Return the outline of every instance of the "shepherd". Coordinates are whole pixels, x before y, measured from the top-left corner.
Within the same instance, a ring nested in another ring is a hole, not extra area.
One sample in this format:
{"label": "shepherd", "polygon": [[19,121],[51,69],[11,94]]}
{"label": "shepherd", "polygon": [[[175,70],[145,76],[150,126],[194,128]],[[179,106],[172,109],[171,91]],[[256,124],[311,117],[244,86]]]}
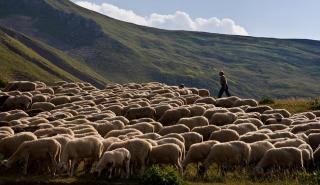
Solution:
{"label": "shepherd", "polygon": [[228,89],[228,85],[227,78],[225,76],[223,71],[221,70],[219,73],[220,79],[220,83],[221,87],[218,95],[218,98],[221,98],[224,92],[225,92],[228,97],[230,97],[231,96]]}

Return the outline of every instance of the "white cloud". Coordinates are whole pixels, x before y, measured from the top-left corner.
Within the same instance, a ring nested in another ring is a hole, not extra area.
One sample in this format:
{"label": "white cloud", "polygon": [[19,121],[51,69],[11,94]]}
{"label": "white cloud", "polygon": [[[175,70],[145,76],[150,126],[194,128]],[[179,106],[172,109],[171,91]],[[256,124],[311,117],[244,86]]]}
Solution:
{"label": "white cloud", "polygon": [[245,28],[241,26],[236,24],[232,19],[225,18],[221,19],[214,17],[206,19],[207,18],[200,18],[192,19],[188,13],[180,11],[177,11],[173,14],[167,15],[163,15],[155,13],[145,17],[138,15],[131,10],[125,10],[111,4],[106,3],[98,4],[93,3],[86,1],[79,1],[75,0],[74,2],[80,6],[120,20],[146,26],[159,28],[171,30],[177,30],[198,31],[227,34],[242,35],[249,35]]}

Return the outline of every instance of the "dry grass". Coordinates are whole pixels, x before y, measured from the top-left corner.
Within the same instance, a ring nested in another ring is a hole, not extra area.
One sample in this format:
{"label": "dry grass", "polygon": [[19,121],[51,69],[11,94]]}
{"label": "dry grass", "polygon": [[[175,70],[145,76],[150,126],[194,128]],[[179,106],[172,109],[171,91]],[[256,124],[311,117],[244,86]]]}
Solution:
{"label": "dry grass", "polygon": [[280,100],[274,100],[276,101],[272,104],[268,104],[272,107],[275,108],[287,109],[292,114],[304,112],[311,111],[311,105],[314,100],[312,99],[284,99]]}

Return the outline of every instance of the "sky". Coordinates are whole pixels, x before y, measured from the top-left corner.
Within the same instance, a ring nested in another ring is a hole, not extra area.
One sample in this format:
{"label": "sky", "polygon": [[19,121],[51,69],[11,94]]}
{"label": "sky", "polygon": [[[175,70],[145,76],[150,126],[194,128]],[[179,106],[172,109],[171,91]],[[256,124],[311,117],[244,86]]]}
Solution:
{"label": "sky", "polygon": [[320,0],[71,0],[79,5],[117,19],[141,25],[171,30],[177,30],[200,31],[216,33],[251,36],[264,37],[309,39],[320,40]]}

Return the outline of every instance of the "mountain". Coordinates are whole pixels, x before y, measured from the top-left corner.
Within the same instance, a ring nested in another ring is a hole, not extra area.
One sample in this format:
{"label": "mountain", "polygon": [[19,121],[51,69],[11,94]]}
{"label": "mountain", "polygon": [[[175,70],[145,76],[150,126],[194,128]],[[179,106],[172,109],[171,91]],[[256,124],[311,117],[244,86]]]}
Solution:
{"label": "mountain", "polygon": [[[116,20],[80,7],[67,0],[0,0],[0,20],[1,40],[0,64],[5,63],[8,69],[6,73],[0,73],[3,81],[14,79],[36,79],[51,82],[58,79],[88,81],[100,87],[107,83],[114,82],[122,83],[131,81],[136,82],[158,81],[170,84],[178,84],[183,83],[188,86],[193,86],[201,88],[208,88],[216,95],[219,81],[217,74],[221,68],[225,71],[229,79],[231,92],[237,96],[257,98],[267,96],[280,98],[289,97],[313,97],[320,96],[320,41],[285,39],[261,38],[183,31],[169,31],[141,26]],[[24,67],[25,63],[30,63],[29,68]],[[20,64],[22,65],[14,65],[13,61]],[[51,67],[42,67],[49,64]]]}

